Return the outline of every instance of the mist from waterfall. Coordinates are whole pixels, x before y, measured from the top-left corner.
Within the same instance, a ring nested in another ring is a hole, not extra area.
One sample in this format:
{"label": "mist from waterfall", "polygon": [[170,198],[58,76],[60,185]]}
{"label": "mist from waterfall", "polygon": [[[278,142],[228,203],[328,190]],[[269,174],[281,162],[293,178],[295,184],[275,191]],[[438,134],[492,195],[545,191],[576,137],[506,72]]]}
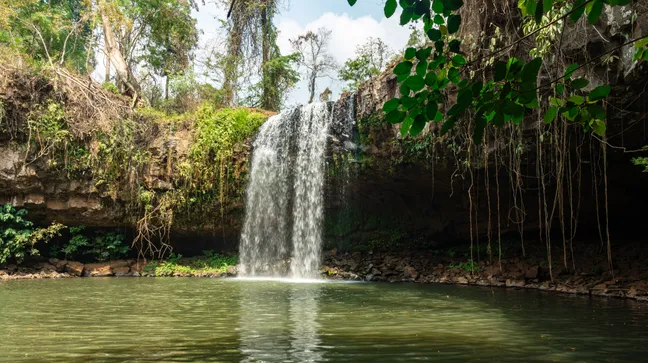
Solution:
{"label": "mist from waterfall", "polygon": [[331,104],[317,103],[292,109],[272,117],[262,126],[254,143],[250,177],[246,195],[246,215],[240,245],[241,276],[266,276],[300,278],[315,278],[319,268],[322,239],[322,226],[324,211],[325,156],[328,135],[332,117]]}

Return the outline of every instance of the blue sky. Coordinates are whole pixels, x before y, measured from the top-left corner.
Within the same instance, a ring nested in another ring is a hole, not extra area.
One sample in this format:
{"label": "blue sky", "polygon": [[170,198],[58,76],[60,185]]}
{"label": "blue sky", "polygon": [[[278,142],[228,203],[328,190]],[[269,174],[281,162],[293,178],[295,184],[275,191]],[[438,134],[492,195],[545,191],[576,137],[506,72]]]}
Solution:
{"label": "blue sky", "polygon": [[292,0],[289,5],[287,11],[283,10],[279,16],[293,19],[297,19],[305,24],[315,21],[323,14],[327,12],[331,12],[341,14],[345,12],[354,17],[370,16],[377,20],[384,17],[383,12],[384,0],[359,0],[353,7],[349,6],[347,0]]}

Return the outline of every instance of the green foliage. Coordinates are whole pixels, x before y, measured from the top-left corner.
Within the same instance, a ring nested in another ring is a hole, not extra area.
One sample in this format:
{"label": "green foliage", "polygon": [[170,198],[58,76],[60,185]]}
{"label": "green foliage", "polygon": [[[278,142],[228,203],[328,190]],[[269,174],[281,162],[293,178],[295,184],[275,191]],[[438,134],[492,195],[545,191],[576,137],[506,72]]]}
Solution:
{"label": "green foliage", "polygon": [[117,94],[119,93],[119,91],[116,85],[112,82],[105,82],[103,83],[102,84],[102,88],[112,93]]}
{"label": "green foliage", "polygon": [[29,54],[35,60],[44,62],[61,63],[80,72],[86,72],[88,63],[87,59],[93,54],[91,42],[92,35],[91,20],[87,13],[89,9],[88,2],[81,0],[53,0],[49,1],[27,0],[11,0],[5,5],[5,1],[0,1],[0,44],[16,49],[25,54]]}
{"label": "green foliage", "polygon": [[348,82],[347,90],[351,90],[355,89],[363,82],[374,76],[379,75],[384,69],[388,63],[394,56],[393,52],[380,38],[369,38],[365,44],[361,45],[356,48],[355,57],[346,61],[344,65],[339,71],[339,78],[344,81]]}
{"label": "green foliage", "polygon": [[121,259],[127,256],[130,250],[130,246],[124,242],[124,235],[115,231],[94,230],[94,231],[89,230],[84,226],[75,226],[69,228],[69,239],[59,245],[52,247],[52,255],[56,256],[62,254],[65,259],[75,258],[76,259],[86,257],[94,261],[105,261]]}
{"label": "green foliage", "polygon": [[[296,85],[300,78],[299,72],[295,69],[301,56],[297,53],[293,53],[285,56],[276,56],[264,64],[262,69],[263,77],[261,81],[250,88],[249,94],[244,103],[252,107],[260,107],[266,110],[275,111],[279,111],[283,105],[287,94]],[[276,53],[280,53],[277,48]]]}
{"label": "green foliage", "polygon": [[85,228],[85,226],[77,226],[75,227],[70,227],[70,231],[71,237],[69,241],[63,245],[63,246],[59,251],[64,254],[65,259],[75,256],[80,252],[80,250],[86,247],[90,244],[90,239],[81,233]]}
{"label": "green foliage", "polygon": [[219,168],[214,168],[214,165],[219,165],[232,155],[234,145],[242,142],[253,135],[265,120],[266,116],[245,108],[233,109],[223,109],[219,110],[209,105],[205,105],[196,113],[195,134],[190,150],[190,156],[191,164],[182,166],[181,172],[193,182],[193,189],[208,191],[215,189],[221,177]]}
{"label": "green foliage", "polygon": [[227,256],[216,253],[212,251],[203,251],[203,256],[196,258],[186,259],[182,259],[182,255],[176,254],[171,254],[166,260],[152,263],[145,268],[144,272],[150,274],[160,277],[167,277],[179,275],[182,276],[208,275],[221,274],[226,272],[231,266],[235,266],[238,262],[238,258],[231,256]]}
{"label": "green foliage", "polygon": [[[519,124],[529,110],[542,109],[541,104],[551,104],[544,119],[547,124],[559,118],[582,125],[584,129],[603,136],[606,130],[606,114],[601,102],[610,94],[610,87],[605,85],[598,87],[585,96],[578,91],[587,86],[588,82],[581,79],[571,80],[574,71],[582,67],[578,65],[568,68],[565,75],[548,83],[538,84],[543,62],[541,57],[549,49],[544,46],[532,49],[530,61],[513,58],[493,61],[504,56],[498,49],[491,53],[490,65],[494,63],[493,78],[484,80],[470,71],[473,63],[481,59],[467,60],[461,49],[461,41],[451,36],[460,28],[462,20],[458,12],[463,6],[463,0],[408,0],[397,2],[388,0],[385,4],[385,13],[387,17],[394,15],[397,4],[402,8],[401,25],[412,23],[422,20],[425,31],[434,46],[422,45],[406,49],[403,61],[393,68],[400,84],[400,97],[389,101],[384,107],[386,121],[393,124],[401,124],[401,133],[416,136],[429,121],[442,122],[441,133],[447,133],[462,119],[470,115],[474,123],[473,138],[475,143],[481,143],[487,124],[500,127],[507,123]],[[573,23],[585,14],[592,25],[599,20],[604,3],[613,6],[628,4],[628,0],[605,0],[577,1],[570,10],[569,6],[557,1],[518,0],[518,4],[524,17],[529,18],[525,30],[529,33],[538,33],[538,42],[549,46],[556,35],[559,27],[548,27],[569,16]],[[439,104],[446,102],[445,93],[449,90],[457,93],[456,104],[440,109]],[[546,87],[554,87],[557,97],[538,99],[539,90]],[[643,60],[646,43],[642,42],[635,58]],[[445,108],[445,113],[438,117],[434,111]]]}
{"label": "green foliage", "polygon": [[[632,159],[633,164],[639,166],[643,166],[644,170],[644,172],[647,172],[648,174],[648,157],[638,157]],[[648,146],[644,146],[644,148],[647,152],[648,150]]]}
{"label": "green foliage", "polygon": [[456,264],[451,264],[448,266],[452,269],[459,269],[463,270],[467,272],[478,272],[481,270],[480,269],[477,263],[476,263],[472,260],[468,260],[467,262],[463,262]]}
{"label": "green foliage", "polygon": [[36,243],[46,243],[56,236],[60,236],[60,231],[65,227],[55,222],[46,228],[38,228],[30,221],[25,218],[28,213],[26,209],[16,210],[11,204],[7,204],[0,208],[0,263],[4,263],[11,259],[15,260],[19,263],[23,261],[25,257],[40,254],[36,247]]}
{"label": "green foliage", "polygon": [[125,257],[128,253],[130,249],[130,246],[124,243],[124,238],[123,234],[112,232],[104,232],[102,231],[97,233],[93,236],[92,241],[89,246],[88,255],[92,256],[95,260],[100,261],[116,260]]}

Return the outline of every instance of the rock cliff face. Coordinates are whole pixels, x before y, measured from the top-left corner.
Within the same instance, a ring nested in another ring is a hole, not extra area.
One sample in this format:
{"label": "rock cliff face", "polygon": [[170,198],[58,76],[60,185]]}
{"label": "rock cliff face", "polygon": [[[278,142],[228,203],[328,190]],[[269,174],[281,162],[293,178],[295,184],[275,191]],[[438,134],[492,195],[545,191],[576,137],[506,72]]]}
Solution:
{"label": "rock cliff face", "polygon": [[[426,248],[490,235],[522,232],[535,238],[547,217],[538,217],[538,191],[543,187],[537,176],[537,115],[530,115],[523,126],[519,141],[511,142],[515,136],[507,129],[477,158],[467,154],[460,135],[441,136],[437,125],[430,123],[420,137],[401,139],[397,127],[381,122],[381,105],[396,95],[398,84],[390,70],[362,85],[353,96],[345,95],[335,104],[336,121],[353,114],[356,123],[334,121],[328,158],[329,177],[327,183],[325,235],[328,247],[342,249],[401,248]],[[645,66],[631,61],[631,50],[626,47],[613,54],[608,63],[590,68],[586,76],[596,85],[606,81],[614,86],[608,107],[607,164],[609,223],[615,237],[632,237],[644,220],[636,211],[648,203],[648,176],[632,164],[626,151],[638,149],[647,144],[646,115],[648,73]],[[6,131],[0,142],[0,203],[9,203],[29,209],[32,216],[43,222],[54,220],[69,225],[134,228],[136,220],[127,218],[130,196],[117,194],[109,198],[88,176],[51,172],[45,162],[26,163],[25,138],[14,138]],[[572,223],[579,222],[581,236],[598,235],[598,223],[603,218],[604,194],[602,142],[573,127],[568,149],[573,168],[572,178],[578,198],[570,198],[580,205]],[[244,211],[244,183],[230,192],[230,201],[224,213],[211,213],[200,221],[193,217],[173,223],[173,243],[178,251],[197,252],[206,249],[236,249]],[[642,35],[648,32],[646,7],[637,5],[638,22],[631,26],[627,9],[608,9],[597,26],[580,24],[567,30],[563,50],[573,62],[595,57],[621,44],[628,35]],[[189,134],[186,129],[170,138],[163,132],[154,133],[149,144],[153,162],[131,177],[143,180],[150,188],[166,192],[172,191],[167,171],[168,155],[180,155],[185,152]],[[506,19],[499,19],[499,2],[492,1],[481,15],[465,14],[464,34],[493,34],[492,24],[505,28]],[[235,153],[243,174],[251,153],[249,141]],[[556,181],[546,176],[545,195],[556,195]],[[7,108],[12,95],[0,92],[0,102]],[[518,157],[519,169],[506,168],[514,154]],[[10,112],[27,114],[30,110],[13,107]],[[544,139],[544,150],[551,150],[551,141]],[[553,227],[561,227],[555,211]],[[544,173],[550,175],[556,171],[549,165]],[[521,182],[515,184],[513,174],[520,174]],[[217,203],[211,212],[221,210]],[[582,171],[577,179],[576,167]]]}

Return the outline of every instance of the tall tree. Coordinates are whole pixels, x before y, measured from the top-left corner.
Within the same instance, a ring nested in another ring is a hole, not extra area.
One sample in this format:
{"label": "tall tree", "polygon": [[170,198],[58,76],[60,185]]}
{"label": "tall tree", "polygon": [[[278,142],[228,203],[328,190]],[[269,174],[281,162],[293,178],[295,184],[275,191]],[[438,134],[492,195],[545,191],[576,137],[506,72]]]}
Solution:
{"label": "tall tree", "polygon": [[312,103],[316,92],[316,83],[319,78],[330,76],[330,72],[334,71],[337,67],[336,63],[328,50],[329,43],[331,38],[331,31],[325,28],[319,28],[316,32],[310,31],[290,41],[294,50],[301,55],[300,60],[300,65],[304,67],[306,71],[306,77],[308,81],[309,99],[309,103]]}
{"label": "tall tree", "polygon": [[107,59],[114,68],[118,76],[118,83],[124,86],[131,94],[140,94],[140,86],[135,71],[139,64],[144,64],[149,70],[167,78],[167,86],[169,76],[180,71],[188,66],[191,52],[197,44],[198,38],[195,19],[191,18],[191,6],[195,3],[182,0],[171,0],[167,1],[157,0],[97,0],[105,42],[104,46]]}
{"label": "tall tree", "polygon": [[395,56],[395,54],[388,45],[378,38],[369,38],[366,43],[357,47],[355,57],[346,61],[344,65],[340,70],[338,75],[341,80],[349,82],[348,89],[356,89],[360,83],[367,80],[372,77],[381,73],[387,65]]}
{"label": "tall tree", "polygon": [[[277,73],[277,66],[286,65],[289,58],[273,61],[281,56],[276,43],[277,30],[273,23],[273,19],[277,13],[279,0],[223,0],[229,6],[227,27],[228,31],[228,53],[225,57],[223,66],[224,72],[223,88],[226,104],[232,105],[236,103],[237,94],[236,90],[246,88],[241,86],[243,75],[250,73],[249,69],[259,69],[261,81],[256,84],[261,87],[260,98],[260,107],[272,110],[278,107],[275,95],[277,90],[272,87],[272,78],[279,74],[290,74],[281,72]],[[243,68],[249,72],[242,72]]]}

